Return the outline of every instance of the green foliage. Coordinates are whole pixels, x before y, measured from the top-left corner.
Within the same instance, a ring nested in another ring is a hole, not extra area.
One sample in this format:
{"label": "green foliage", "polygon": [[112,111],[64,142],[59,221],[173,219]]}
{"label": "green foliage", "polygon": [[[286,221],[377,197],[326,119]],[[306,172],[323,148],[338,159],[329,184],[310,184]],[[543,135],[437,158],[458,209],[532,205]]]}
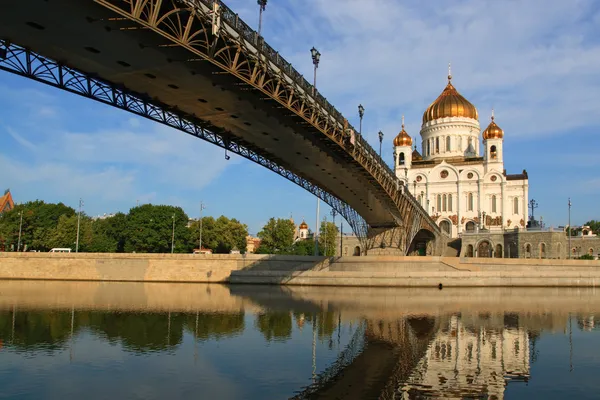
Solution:
{"label": "green foliage", "polygon": [[[248,229],[246,225],[235,219],[230,219],[224,216],[221,216],[215,220],[213,217],[202,217],[202,247],[210,249],[215,253],[228,254],[232,249],[237,249],[242,253],[246,253],[246,238],[248,235]],[[199,237],[200,231],[199,222],[195,222],[190,225],[189,232],[190,248],[197,248],[199,244]]]}
{"label": "green foliage", "polygon": [[147,204],[138,207],[132,208],[129,213],[127,220],[126,238],[124,248],[125,252],[156,253],[167,253],[171,251],[171,247],[173,228],[173,223],[175,227],[175,247],[174,252],[180,253],[185,252],[191,252],[189,245],[189,231],[187,227],[188,217],[182,209],[178,207],[163,205],[153,205]]}
{"label": "green foliage", "polygon": [[588,254],[585,254],[581,256],[577,259],[584,260],[594,260],[594,257],[592,255]]}
{"label": "green foliage", "polygon": [[[77,230],[78,216],[74,215],[70,216],[62,215],[59,219],[55,228],[51,229],[46,238],[46,245],[50,248],[76,248]],[[82,214],[80,221],[79,251],[86,252],[92,242],[92,222],[90,218]]]}
{"label": "green foliage", "polygon": [[276,218],[271,218],[258,234],[258,236],[261,240],[261,243],[257,252],[259,254],[288,254],[292,252],[292,247],[294,243],[294,239],[295,227],[293,222],[287,219]]}
{"label": "green foliage", "polygon": [[117,252],[123,252],[125,245],[127,229],[127,216],[122,213],[118,213],[113,216],[108,218],[95,220],[92,225],[93,231],[93,239],[86,251],[93,252],[102,252],[106,253]]}
{"label": "green foliage", "polygon": [[600,220],[590,220],[583,225],[585,226],[589,226],[593,233],[597,233],[600,234]]}
{"label": "green foliage", "polygon": [[[306,239],[304,240],[299,240],[294,243],[291,254],[293,255],[306,256],[314,256],[314,239]],[[321,252],[322,248],[319,248],[320,253]]]}
{"label": "green foliage", "polygon": [[0,247],[3,243],[5,249],[9,249],[12,243],[16,249],[18,240],[19,228],[21,221],[21,211],[23,215],[22,222],[21,243],[22,249],[26,244],[28,248],[42,251],[46,251],[53,247],[48,245],[49,236],[56,227],[61,216],[71,217],[75,214],[75,210],[61,203],[55,204],[47,204],[40,200],[36,200],[22,205],[16,205],[14,209],[0,215]]}
{"label": "green foliage", "polygon": [[338,227],[332,222],[322,221],[320,229],[319,240],[319,251],[320,255],[324,255],[330,257],[335,255],[338,235],[339,231]]}

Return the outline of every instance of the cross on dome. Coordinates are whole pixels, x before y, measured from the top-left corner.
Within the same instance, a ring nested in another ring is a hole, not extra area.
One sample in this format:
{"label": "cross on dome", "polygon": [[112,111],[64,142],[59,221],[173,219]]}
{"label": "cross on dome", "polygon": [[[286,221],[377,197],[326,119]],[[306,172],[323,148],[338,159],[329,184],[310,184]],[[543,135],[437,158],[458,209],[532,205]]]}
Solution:
{"label": "cross on dome", "polygon": [[448,81],[450,82],[452,78],[451,69],[451,64],[449,61],[448,66]]}

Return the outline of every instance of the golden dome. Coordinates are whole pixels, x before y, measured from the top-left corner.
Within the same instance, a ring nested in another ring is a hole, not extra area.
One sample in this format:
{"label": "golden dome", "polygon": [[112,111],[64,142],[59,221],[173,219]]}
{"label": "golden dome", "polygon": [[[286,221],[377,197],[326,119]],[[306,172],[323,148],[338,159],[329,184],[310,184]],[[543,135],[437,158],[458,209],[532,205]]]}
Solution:
{"label": "golden dome", "polygon": [[394,138],[393,143],[394,146],[405,146],[412,147],[412,139],[410,135],[405,131],[404,118],[404,116],[402,116],[402,129],[396,137]]}
{"label": "golden dome", "polygon": [[492,112],[491,121],[487,128],[483,131],[483,138],[484,140],[493,139],[503,139],[503,134],[504,136],[503,130],[495,123],[494,118],[495,120],[493,110]]}
{"label": "golden dome", "polygon": [[308,226],[304,220],[300,225],[299,228],[300,229],[308,229]]}
{"label": "golden dome", "polygon": [[447,117],[463,117],[478,120],[478,112],[474,105],[464,98],[454,87],[451,82],[452,77],[449,73],[448,78],[448,83],[446,87],[436,100],[427,108],[423,115],[423,124],[436,119]]}

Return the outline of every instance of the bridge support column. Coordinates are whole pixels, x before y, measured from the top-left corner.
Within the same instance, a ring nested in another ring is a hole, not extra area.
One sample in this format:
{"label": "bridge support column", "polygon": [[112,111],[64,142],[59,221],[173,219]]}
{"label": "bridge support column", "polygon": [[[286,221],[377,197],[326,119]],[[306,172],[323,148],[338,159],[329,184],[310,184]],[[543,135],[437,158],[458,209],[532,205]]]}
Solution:
{"label": "bridge support column", "polygon": [[447,244],[444,235],[436,235],[430,231],[422,229],[412,235],[401,227],[395,227],[393,228],[370,228],[367,237],[363,242],[363,249],[362,254],[367,255],[412,256],[442,256]]}

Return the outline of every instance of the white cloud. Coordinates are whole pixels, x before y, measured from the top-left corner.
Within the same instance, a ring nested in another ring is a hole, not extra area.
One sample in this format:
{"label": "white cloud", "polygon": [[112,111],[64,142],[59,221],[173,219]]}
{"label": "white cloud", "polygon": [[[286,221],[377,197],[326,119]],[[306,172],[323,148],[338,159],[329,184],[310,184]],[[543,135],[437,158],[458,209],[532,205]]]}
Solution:
{"label": "white cloud", "polygon": [[[322,53],[318,74],[318,85],[324,95],[357,125],[356,106],[361,102],[366,108],[364,127],[370,140],[374,140],[376,131],[385,127],[388,132],[399,132],[401,113],[406,114],[409,133],[418,135],[422,112],[440,93],[445,83],[447,63],[452,60],[455,86],[480,110],[482,125],[487,125],[491,106],[496,108],[499,123],[507,133],[522,137],[531,137],[541,134],[557,134],[563,131],[596,124],[596,110],[600,109],[600,99],[596,94],[600,88],[596,75],[600,67],[600,46],[596,40],[598,29],[593,20],[599,16],[593,0],[575,0],[567,2],[532,0],[515,0],[508,2],[485,0],[459,0],[440,3],[436,2],[381,0],[310,0],[268,5],[265,15],[265,39],[272,44],[310,80],[312,67],[308,49],[314,44]],[[254,22],[258,8],[248,10],[241,0],[230,1],[232,9],[238,10],[247,22]]]}

